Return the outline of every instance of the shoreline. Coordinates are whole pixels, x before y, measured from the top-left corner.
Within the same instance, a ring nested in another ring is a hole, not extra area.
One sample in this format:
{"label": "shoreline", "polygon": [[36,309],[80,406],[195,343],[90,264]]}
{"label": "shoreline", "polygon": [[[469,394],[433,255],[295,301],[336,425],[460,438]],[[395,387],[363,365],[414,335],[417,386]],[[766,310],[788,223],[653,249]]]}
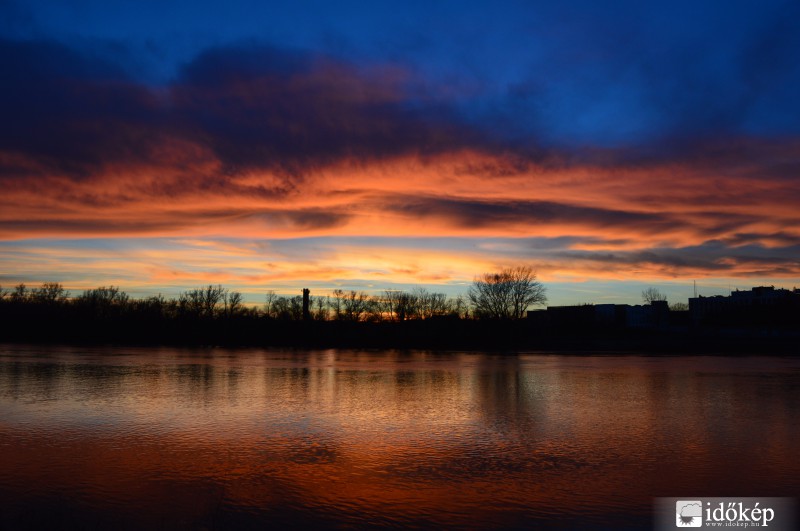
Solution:
{"label": "shoreline", "polygon": [[520,352],[586,355],[655,355],[790,356],[798,354],[799,334],[792,330],[737,329],[733,330],[701,328],[695,329],[615,330],[606,331],[584,330],[571,332],[538,330],[524,321],[499,322],[454,320],[446,322],[415,321],[386,323],[312,322],[269,322],[247,327],[236,327],[220,322],[200,323],[206,326],[186,326],[143,328],[115,323],[88,323],[74,328],[52,327],[46,330],[35,327],[3,328],[0,332],[0,343],[81,346],[187,347],[412,350],[515,353]]}

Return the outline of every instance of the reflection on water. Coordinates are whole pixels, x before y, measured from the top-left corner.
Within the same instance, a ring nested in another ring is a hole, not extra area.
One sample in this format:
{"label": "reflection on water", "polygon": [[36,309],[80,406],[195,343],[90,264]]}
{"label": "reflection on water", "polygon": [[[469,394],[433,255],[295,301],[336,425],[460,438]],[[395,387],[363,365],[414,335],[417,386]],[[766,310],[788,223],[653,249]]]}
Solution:
{"label": "reflection on water", "polygon": [[654,496],[793,496],[800,486],[799,438],[800,361],[784,358],[508,356],[456,353],[397,352],[51,348],[7,346],[0,349],[0,527],[262,529],[266,526],[387,527],[649,527]]}

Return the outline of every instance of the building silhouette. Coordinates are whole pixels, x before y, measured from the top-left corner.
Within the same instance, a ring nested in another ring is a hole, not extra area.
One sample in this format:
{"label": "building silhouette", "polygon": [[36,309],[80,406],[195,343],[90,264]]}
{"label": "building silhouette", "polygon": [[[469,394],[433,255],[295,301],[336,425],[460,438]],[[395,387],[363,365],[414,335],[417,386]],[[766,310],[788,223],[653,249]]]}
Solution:
{"label": "building silhouette", "polygon": [[800,290],[796,289],[791,290],[769,286],[762,286],[743,291],[735,290],[728,296],[717,295],[708,297],[701,296],[689,298],[689,310],[692,323],[696,325],[705,324],[745,326],[749,324],[754,325],[800,325]]}

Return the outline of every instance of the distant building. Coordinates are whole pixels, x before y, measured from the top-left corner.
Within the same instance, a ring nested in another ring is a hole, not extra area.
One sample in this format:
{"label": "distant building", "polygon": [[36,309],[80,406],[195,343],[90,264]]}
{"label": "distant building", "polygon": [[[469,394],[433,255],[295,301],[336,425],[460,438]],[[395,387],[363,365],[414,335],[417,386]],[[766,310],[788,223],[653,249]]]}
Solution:
{"label": "distant building", "polygon": [[728,296],[695,297],[689,299],[689,310],[692,322],[696,324],[705,323],[739,325],[751,323],[756,324],[779,324],[788,323],[797,317],[800,312],[800,290],[777,289],[773,286],[760,286],[745,291],[735,290]]}
{"label": "distant building", "polygon": [[548,306],[546,312],[548,324],[551,328],[562,329],[578,329],[585,330],[594,326],[596,322],[595,306],[590,305],[581,305],[577,306]]}
{"label": "distant building", "polygon": [[527,319],[531,328],[542,331],[551,330],[561,333],[601,332],[607,330],[656,330],[685,331],[691,326],[711,326],[735,329],[759,328],[768,329],[772,333],[800,333],[800,289],[777,289],[772,286],[763,286],[744,291],[736,290],[728,296],[693,297],[689,299],[689,311],[671,311],[666,301],[655,301],[645,305],[611,304],[564,306],[550,306],[543,310],[527,311]]}
{"label": "distant building", "polygon": [[730,306],[730,298],[719,295],[707,297],[701,296],[689,299],[689,311],[692,322],[697,323],[701,322],[710,316],[720,315],[726,311]]}
{"label": "distant building", "polygon": [[659,328],[669,325],[670,311],[666,301],[655,301],[648,305],[609,304],[566,306],[551,306],[544,310],[528,311],[527,316],[532,326],[549,328],[561,330],[583,330],[619,328]]}

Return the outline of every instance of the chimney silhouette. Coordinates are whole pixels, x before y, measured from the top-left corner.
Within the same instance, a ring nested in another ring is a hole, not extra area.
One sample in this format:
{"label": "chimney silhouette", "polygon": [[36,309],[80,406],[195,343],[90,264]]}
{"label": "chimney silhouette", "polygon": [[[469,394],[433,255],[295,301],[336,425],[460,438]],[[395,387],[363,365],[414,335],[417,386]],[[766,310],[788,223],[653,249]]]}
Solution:
{"label": "chimney silhouette", "polygon": [[303,320],[309,320],[310,318],[309,301],[310,303],[310,290],[304,287],[303,292]]}

